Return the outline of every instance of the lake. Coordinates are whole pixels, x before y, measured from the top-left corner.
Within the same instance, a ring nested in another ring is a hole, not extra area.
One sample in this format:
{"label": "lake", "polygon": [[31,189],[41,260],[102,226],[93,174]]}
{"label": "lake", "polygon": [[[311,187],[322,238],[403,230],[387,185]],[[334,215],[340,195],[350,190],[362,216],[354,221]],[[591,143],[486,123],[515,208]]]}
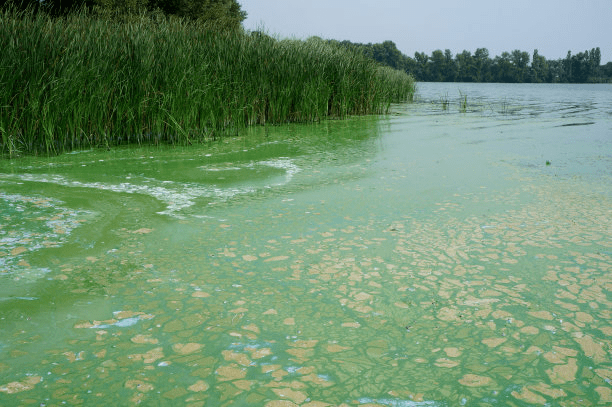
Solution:
{"label": "lake", "polygon": [[334,406],[457,406],[600,405],[612,403],[612,85],[536,85],[419,83],[415,102],[392,106],[391,113],[311,124],[255,127],[219,141],[187,147],[155,146],[78,151],[51,158],[31,157],[0,161],[0,405],[43,405]]}

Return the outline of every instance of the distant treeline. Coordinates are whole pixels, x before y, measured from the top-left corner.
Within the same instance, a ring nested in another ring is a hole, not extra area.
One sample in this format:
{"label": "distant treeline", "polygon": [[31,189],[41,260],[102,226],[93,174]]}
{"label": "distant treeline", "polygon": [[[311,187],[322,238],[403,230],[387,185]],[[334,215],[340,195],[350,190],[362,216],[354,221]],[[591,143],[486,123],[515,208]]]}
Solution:
{"label": "distant treeline", "polygon": [[445,82],[491,82],[514,83],[593,83],[612,82],[612,61],[602,66],[600,48],[595,48],[573,55],[569,51],[565,58],[549,61],[536,50],[531,54],[525,51],[515,50],[511,52],[504,52],[499,56],[491,58],[486,48],[479,48],[473,53],[466,50],[453,56],[449,49],[433,51],[431,55],[416,51],[414,58],[402,54],[393,41],[386,41],[381,44],[364,44],[342,41],[330,40],[330,42],[358,50],[380,63],[411,74],[418,81]]}

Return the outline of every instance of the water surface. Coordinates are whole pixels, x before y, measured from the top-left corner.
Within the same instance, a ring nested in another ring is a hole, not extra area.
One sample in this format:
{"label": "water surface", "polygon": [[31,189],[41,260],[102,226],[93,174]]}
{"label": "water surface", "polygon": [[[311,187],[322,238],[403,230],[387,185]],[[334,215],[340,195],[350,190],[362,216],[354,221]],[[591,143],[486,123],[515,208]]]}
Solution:
{"label": "water surface", "polygon": [[166,146],[83,151],[52,158],[26,158],[0,162],[0,405],[129,405],[402,406],[603,405],[612,403],[612,274],[612,87],[605,85],[422,84],[416,103],[395,106],[392,114],[313,124],[254,128],[220,142],[183,148]]}

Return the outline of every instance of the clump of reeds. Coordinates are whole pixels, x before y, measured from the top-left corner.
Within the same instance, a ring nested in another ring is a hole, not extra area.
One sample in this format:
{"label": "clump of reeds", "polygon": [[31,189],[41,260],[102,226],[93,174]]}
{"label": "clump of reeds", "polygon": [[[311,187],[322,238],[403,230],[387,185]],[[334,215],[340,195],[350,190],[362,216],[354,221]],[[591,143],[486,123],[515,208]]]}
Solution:
{"label": "clump of reeds", "polygon": [[81,13],[58,19],[52,19],[42,14],[20,13],[8,10],[0,13],[0,152],[12,155],[22,152],[56,153],[77,148],[148,142],[161,143],[174,142],[187,143],[217,137],[253,124],[317,121],[332,116],[384,113],[391,103],[407,100],[414,94],[414,81],[407,74],[380,67],[366,57],[320,40],[277,40],[265,34],[240,31],[219,32],[200,23],[171,18],[134,17],[120,22]]}
{"label": "clump of reeds", "polygon": [[468,106],[467,99],[467,94],[465,94],[459,90],[460,95],[459,104],[460,111],[464,113],[467,111],[467,104]]}
{"label": "clump of reeds", "polygon": [[499,112],[504,115],[509,113],[509,104],[506,98],[504,98],[504,99],[501,103],[501,107]]}
{"label": "clump of reeds", "polygon": [[448,93],[444,94],[446,95],[440,96],[440,101],[442,109],[446,111],[448,108],[449,104]]}

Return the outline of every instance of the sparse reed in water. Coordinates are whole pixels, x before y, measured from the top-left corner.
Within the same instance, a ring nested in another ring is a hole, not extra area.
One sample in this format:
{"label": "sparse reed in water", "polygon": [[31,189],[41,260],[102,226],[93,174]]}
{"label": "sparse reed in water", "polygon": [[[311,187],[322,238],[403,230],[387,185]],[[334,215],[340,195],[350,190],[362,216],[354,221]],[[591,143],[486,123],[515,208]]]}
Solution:
{"label": "sparse reed in water", "polygon": [[460,97],[459,104],[459,110],[463,113],[465,113],[467,110],[467,94],[465,94],[459,90]]}
{"label": "sparse reed in water", "polygon": [[382,67],[363,56],[315,38],[306,41],[278,40],[257,32],[219,32],[201,24],[173,18],[152,19],[143,15],[119,23],[83,13],[60,19],[51,19],[41,14],[0,11],[0,102],[0,153],[11,155],[42,152],[51,154],[78,148],[135,143],[189,143],[221,136],[254,124],[318,121],[328,117],[385,113],[393,102],[401,102],[413,97],[415,82],[405,73]]}
{"label": "sparse reed in water", "polygon": [[443,110],[447,111],[449,104],[448,94],[447,92],[444,96],[440,96],[440,102]]}

